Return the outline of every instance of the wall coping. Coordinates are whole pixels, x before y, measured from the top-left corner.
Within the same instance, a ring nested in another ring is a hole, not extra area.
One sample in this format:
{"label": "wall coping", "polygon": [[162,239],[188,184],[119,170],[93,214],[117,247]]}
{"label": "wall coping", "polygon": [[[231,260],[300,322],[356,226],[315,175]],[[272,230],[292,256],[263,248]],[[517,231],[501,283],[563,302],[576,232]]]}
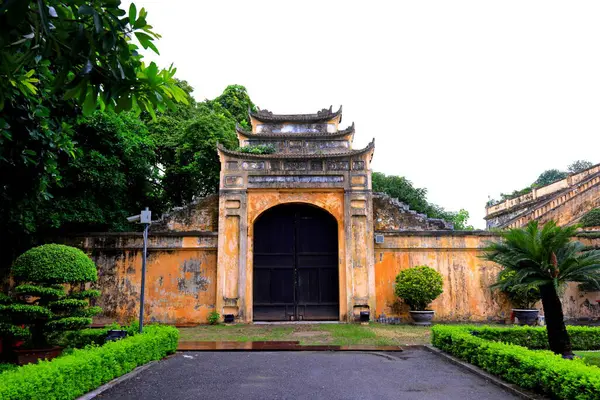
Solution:
{"label": "wall coping", "polygon": [[[218,232],[206,231],[164,231],[154,232],[150,229],[149,237],[158,237],[162,236],[167,237],[214,237],[218,236]],[[83,232],[85,233],[68,234],[67,237],[142,237],[144,232]]]}
{"label": "wall coping", "polygon": [[422,230],[407,230],[405,231],[375,231],[375,234],[382,234],[385,236],[430,236],[434,237],[451,236],[466,236],[489,237],[495,237],[499,236],[497,233],[483,230],[466,231],[456,230],[428,230],[430,231]]}

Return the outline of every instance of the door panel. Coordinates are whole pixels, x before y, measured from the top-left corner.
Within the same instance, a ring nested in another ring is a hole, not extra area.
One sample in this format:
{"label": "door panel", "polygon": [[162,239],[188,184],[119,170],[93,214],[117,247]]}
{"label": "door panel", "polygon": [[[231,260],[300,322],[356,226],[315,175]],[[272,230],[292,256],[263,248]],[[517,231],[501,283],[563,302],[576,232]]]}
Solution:
{"label": "door panel", "polygon": [[337,223],[331,215],[320,209],[306,205],[281,205],[267,211],[256,221],[254,228],[254,320],[337,320],[339,316],[338,275]]}

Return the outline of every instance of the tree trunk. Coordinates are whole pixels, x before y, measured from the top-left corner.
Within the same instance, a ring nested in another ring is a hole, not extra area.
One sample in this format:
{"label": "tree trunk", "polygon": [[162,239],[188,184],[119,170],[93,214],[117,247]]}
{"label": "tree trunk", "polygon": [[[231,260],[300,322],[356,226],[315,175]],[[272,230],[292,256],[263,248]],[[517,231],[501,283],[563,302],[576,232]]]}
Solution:
{"label": "tree trunk", "polygon": [[550,350],[557,354],[561,355],[565,358],[573,358],[571,343],[570,338],[565,325],[561,301],[553,284],[548,284],[540,287],[542,301],[547,329],[548,339]]}

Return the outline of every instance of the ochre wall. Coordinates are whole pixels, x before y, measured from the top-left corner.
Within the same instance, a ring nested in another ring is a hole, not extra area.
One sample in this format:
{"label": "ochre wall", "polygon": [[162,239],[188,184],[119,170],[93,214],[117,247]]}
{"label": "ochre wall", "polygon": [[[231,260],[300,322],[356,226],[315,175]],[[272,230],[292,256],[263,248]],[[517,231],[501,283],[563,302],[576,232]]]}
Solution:
{"label": "ochre wall", "polygon": [[[376,301],[374,319],[382,315],[407,317],[407,309],[394,295],[394,280],[399,270],[426,263],[444,276],[444,292],[432,305],[438,321],[489,321],[508,320],[511,306],[502,295],[493,295],[488,286],[495,280],[499,267],[478,258],[485,241],[497,238],[489,233],[477,233],[421,231],[385,233],[384,244],[375,244],[375,285]],[[217,233],[182,233],[172,232],[151,234],[148,255],[145,320],[174,324],[206,324],[208,313],[215,310],[216,290]],[[138,317],[142,239],[139,233],[92,235],[69,241],[91,254],[99,269],[99,280],[97,286],[103,293],[97,302],[106,312],[97,322],[119,321],[124,324]],[[573,283],[564,291],[563,304],[566,318],[600,317],[596,300],[600,300],[600,292],[581,293]],[[256,193],[257,198],[250,197],[249,220],[253,221],[264,210],[275,204],[289,200],[284,193],[273,193],[260,196]],[[355,283],[346,271],[345,252],[340,249],[340,315],[345,318],[348,309],[349,293]],[[317,203],[340,218],[338,200],[335,194],[306,193],[306,203]],[[246,312],[251,312],[252,274],[250,251],[248,257],[248,273],[245,287],[249,300]],[[600,247],[600,239],[578,238],[587,246]]]}
{"label": "ochre wall", "polygon": [[[507,320],[510,316],[511,306],[504,296],[492,293],[489,287],[495,280],[500,267],[478,257],[486,241],[498,238],[489,233],[439,232],[399,232],[385,234],[384,244],[375,244],[376,310],[376,318],[383,313],[387,316],[400,316],[407,319],[409,309],[398,300],[394,293],[395,277],[400,270],[419,265],[428,265],[442,274],[444,283],[444,293],[432,303],[431,308],[436,311],[436,321],[494,321]],[[600,292],[590,293],[583,293],[578,290],[576,284],[571,284],[565,291],[563,297],[564,310],[566,318],[599,317],[598,308],[595,304],[595,300],[600,298]],[[581,240],[587,245],[599,245],[599,240]]]}
{"label": "ochre wall", "polygon": [[[174,234],[150,236],[148,252],[145,297],[145,321],[150,322],[159,322],[171,324],[193,324],[206,323],[208,314],[214,310],[216,286],[216,235],[209,233],[198,235]],[[138,318],[141,281],[142,250],[142,237],[138,234],[105,234],[101,236],[91,236],[80,239],[78,245],[91,255],[98,268],[99,276],[97,287],[102,293],[96,304],[103,308],[104,312],[98,322],[116,321],[126,323]]]}

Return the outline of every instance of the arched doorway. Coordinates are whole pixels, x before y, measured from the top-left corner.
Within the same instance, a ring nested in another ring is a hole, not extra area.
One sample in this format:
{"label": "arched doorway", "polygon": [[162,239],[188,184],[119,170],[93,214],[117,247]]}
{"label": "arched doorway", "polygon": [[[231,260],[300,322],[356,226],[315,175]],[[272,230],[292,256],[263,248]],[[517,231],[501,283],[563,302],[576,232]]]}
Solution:
{"label": "arched doorway", "polygon": [[322,320],[339,320],[338,243],[338,231],[336,219],[325,210],[306,204],[285,204],[271,208],[259,216],[254,225],[253,274],[253,317],[255,321]]}

